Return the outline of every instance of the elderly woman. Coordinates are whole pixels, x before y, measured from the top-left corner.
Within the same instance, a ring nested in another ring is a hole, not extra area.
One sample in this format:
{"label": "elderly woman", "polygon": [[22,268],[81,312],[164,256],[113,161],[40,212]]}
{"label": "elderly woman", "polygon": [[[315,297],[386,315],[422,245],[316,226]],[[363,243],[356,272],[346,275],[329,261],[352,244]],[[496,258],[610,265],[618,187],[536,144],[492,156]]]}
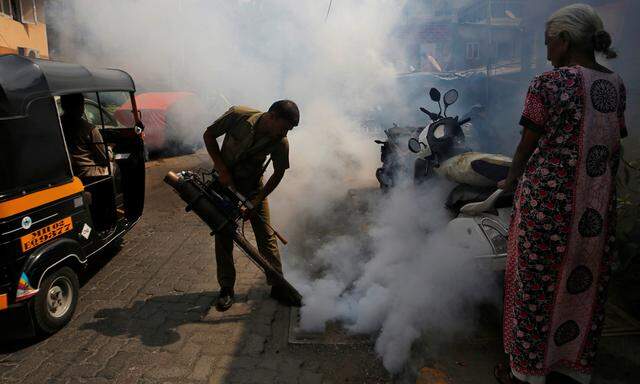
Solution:
{"label": "elderly woman", "polygon": [[548,374],[563,376],[562,383],[589,383],[599,338],[602,331],[612,255],[615,224],[615,177],[620,159],[620,139],[626,136],[624,116],[625,106],[625,88],[619,76],[595,61],[595,54],[600,53],[610,59],[617,56],[611,49],[611,37],[603,28],[602,20],[591,6],[579,4],[561,9],[551,16],[546,25],[546,42],[548,57],[555,69],[536,77],[530,85],[521,121],[524,130],[508,178],[498,185],[506,190],[517,186],[510,232],[505,282],[504,347],[510,359],[510,369],[499,364],[494,372],[500,383],[545,383]]}

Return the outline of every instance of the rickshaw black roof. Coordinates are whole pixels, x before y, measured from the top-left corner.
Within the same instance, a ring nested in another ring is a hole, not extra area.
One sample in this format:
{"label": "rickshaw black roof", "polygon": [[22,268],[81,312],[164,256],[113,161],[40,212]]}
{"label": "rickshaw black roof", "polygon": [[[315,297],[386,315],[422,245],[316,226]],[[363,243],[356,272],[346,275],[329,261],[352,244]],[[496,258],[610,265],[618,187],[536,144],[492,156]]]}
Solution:
{"label": "rickshaw black roof", "polygon": [[135,91],[135,85],[130,75],[122,70],[114,69],[90,69],[78,64],[67,63],[23,57],[13,54],[0,55],[0,116],[23,115],[29,103],[33,100],[44,96],[59,95],[83,92],[112,91]]}

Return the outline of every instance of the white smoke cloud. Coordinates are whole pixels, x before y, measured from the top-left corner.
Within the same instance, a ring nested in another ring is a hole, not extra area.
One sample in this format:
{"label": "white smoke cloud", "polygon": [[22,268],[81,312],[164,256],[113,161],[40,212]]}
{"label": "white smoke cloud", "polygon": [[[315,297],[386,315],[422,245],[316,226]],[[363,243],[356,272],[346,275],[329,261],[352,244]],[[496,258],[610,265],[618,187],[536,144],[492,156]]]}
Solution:
{"label": "white smoke cloud", "polygon": [[[321,330],[327,321],[340,321],[352,332],[377,334],[376,351],[382,356],[385,367],[394,373],[401,370],[409,355],[412,343],[427,330],[439,335],[444,339],[460,332],[470,333],[473,329],[472,303],[483,301],[497,302],[497,287],[490,274],[481,274],[468,249],[455,246],[456,240],[448,236],[442,228],[449,216],[442,204],[451,185],[435,184],[417,189],[407,184],[397,188],[388,195],[370,202],[375,207],[369,218],[373,224],[361,232],[333,238],[329,236],[317,250],[307,252],[307,263],[316,268],[317,278],[295,275],[294,280],[305,296],[305,305],[302,309],[301,327],[312,330]],[[326,218],[330,221],[342,221],[344,217]],[[358,219],[348,219],[356,227]]]}
{"label": "white smoke cloud", "polygon": [[397,61],[389,36],[401,17],[403,1],[381,0],[334,1],[329,17],[325,19],[329,1],[272,0],[204,1],[147,0],[106,2],[66,0],[53,3],[49,20],[60,33],[64,56],[88,65],[121,67],[132,74],[140,90],[184,90],[196,92],[208,103],[211,120],[228,108],[226,101],[265,109],[276,99],[289,98],[300,104],[302,124],[290,134],[292,166],[271,199],[273,220],[290,236],[291,244],[284,254],[293,280],[306,297],[301,320],[307,329],[321,329],[328,320],[340,320],[353,332],[379,333],[375,347],[389,370],[398,371],[407,358],[413,341],[426,329],[457,330],[468,324],[461,313],[465,302],[482,296],[488,284],[477,277],[465,252],[454,247],[437,231],[449,219],[443,207],[446,186],[433,186],[418,190],[406,185],[381,198],[367,199],[371,209],[358,215],[339,204],[349,189],[374,184],[374,172],[379,162],[379,149],[360,127],[372,107],[395,97],[393,59]]}
{"label": "white smoke cloud", "polygon": [[289,223],[291,215],[308,208],[322,210],[324,202],[342,194],[346,188],[337,186],[373,180],[371,167],[377,162],[377,149],[361,131],[360,124],[365,114],[382,100],[394,98],[393,82],[396,71],[384,55],[389,49],[389,34],[400,18],[403,1],[379,0],[335,1],[327,19],[328,2],[284,0],[262,1],[190,1],[158,0],[91,2],[80,0],[54,2],[49,20],[60,33],[63,56],[94,66],[115,66],[130,72],[141,90],[169,89],[195,91],[209,103],[211,121],[228,107],[227,102],[265,109],[276,99],[289,98],[297,102],[301,109],[301,126],[290,135],[292,167],[274,199],[287,201],[286,215],[275,215],[276,222]]}

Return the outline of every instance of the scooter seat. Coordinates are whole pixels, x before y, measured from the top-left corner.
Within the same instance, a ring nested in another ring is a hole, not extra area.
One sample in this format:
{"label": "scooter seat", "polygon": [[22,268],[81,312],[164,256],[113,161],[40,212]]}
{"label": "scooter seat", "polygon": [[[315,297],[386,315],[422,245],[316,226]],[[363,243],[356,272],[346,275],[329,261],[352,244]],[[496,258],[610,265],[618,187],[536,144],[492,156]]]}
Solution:
{"label": "scooter seat", "polygon": [[439,167],[435,168],[436,173],[440,174],[450,180],[459,184],[466,184],[481,187],[495,187],[497,182],[506,178],[512,160],[505,156],[494,154],[471,152],[467,152],[452,157],[441,163]]}
{"label": "scooter seat", "polygon": [[[492,193],[496,191],[496,187],[481,187],[464,184],[459,184],[449,194],[445,206],[457,214],[463,206],[469,203],[481,202],[487,199]],[[512,206],[513,200],[513,193],[503,193],[496,201],[495,208],[503,208]]]}
{"label": "scooter seat", "polygon": [[511,163],[501,163],[491,162],[484,159],[476,160],[471,162],[471,168],[477,173],[487,178],[496,182],[496,183],[507,178]]}

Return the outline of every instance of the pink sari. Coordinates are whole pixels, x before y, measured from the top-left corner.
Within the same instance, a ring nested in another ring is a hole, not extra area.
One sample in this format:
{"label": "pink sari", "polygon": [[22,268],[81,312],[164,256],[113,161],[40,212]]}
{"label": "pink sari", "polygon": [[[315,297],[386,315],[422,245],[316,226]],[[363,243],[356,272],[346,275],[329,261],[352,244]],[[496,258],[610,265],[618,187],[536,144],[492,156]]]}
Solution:
{"label": "pink sari", "polygon": [[618,75],[575,66],[557,69],[537,77],[530,86],[521,122],[524,127],[542,133],[538,147],[529,161],[516,193],[513,218],[510,229],[505,288],[504,347],[510,357],[512,370],[520,377],[544,378],[551,370],[573,371],[587,379],[591,373],[604,320],[604,305],[606,301],[615,231],[615,177],[620,159],[620,138],[626,134],[624,115],[626,100],[624,84]]}

